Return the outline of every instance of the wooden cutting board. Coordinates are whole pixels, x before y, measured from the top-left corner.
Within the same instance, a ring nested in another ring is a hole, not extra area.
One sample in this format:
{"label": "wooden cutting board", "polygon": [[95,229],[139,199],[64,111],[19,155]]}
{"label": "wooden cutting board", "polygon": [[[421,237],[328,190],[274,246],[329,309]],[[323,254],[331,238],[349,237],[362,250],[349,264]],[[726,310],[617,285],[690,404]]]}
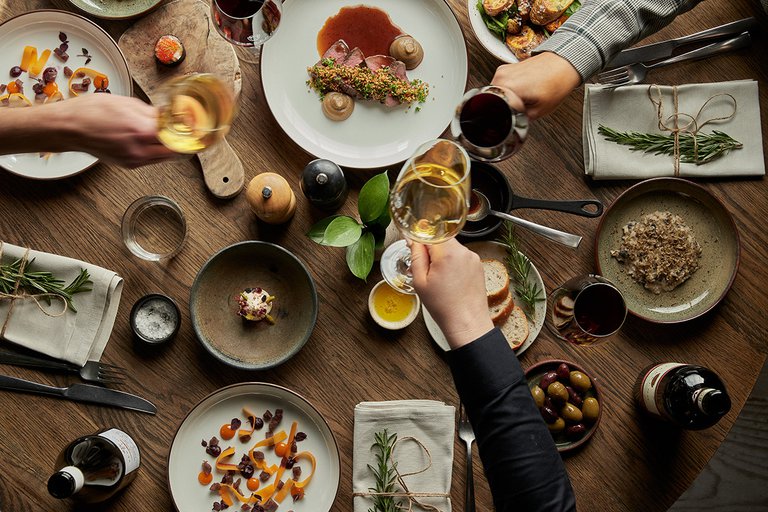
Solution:
{"label": "wooden cutting board", "polygon": [[[158,92],[166,81],[174,77],[201,72],[213,74],[232,86],[236,99],[242,87],[240,66],[233,47],[219,35],[212,23],[209,5],[198,0],[177,0],[163,6],[137,22],[124,32],[118,43],[126,58],[133,79],[151,101],[155,101]],[[244,171],[242,163],[229,144],[224,139],[212,147],[198,154],[207,188],[215,197],[228,198],[236,196],[244,187]],[[174,68],[159,65],[154,58],[154,46],[159,37],[167,34],[176,35],[182,42],[186,50],[186,56],[183,62]]]}

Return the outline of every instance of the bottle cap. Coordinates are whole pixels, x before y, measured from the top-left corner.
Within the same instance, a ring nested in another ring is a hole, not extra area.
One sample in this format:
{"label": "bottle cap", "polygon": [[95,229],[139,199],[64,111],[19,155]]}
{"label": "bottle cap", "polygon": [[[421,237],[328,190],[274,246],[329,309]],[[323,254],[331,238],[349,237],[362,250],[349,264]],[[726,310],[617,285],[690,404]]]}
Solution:
{"label": "bottle cap", "polygon": [[60,499],[68,498],[78,492],[82,487],[84,483],[84,476],[81,470],[74,466],[67,466],[52,475],[48,480],[47,487],[50,494],[54,497]]}
{"label": "bottle cap", "polygon": [[130,323],[136,341],[142,345],[155,347],[163,345],[172,340],[178,332],[181,321],[180,311],[175,301],[168,296],[156,293],[144,296],[135,303],[130,314]]}

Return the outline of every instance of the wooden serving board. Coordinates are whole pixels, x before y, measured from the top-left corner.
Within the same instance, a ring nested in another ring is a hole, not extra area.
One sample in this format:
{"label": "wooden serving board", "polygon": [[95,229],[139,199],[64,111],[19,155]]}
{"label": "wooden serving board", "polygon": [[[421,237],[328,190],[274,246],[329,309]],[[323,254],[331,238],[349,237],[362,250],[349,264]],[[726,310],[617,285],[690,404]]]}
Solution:
{"label": "wooden serving board", "polygon": [[[118,43],[126,58],[133,79],[151,101],[155,101],[159,91],[165,82],[174,77],[201,72],[213,74],[232,86],[236,99],[242,88],[240,65],[232,45],[220,36],[213,25],[209,5],[198,0],[177,0],[163,6],[134,24],[122,34]],[[207,188],[215,197],[228,198],[236,196],[244,187],[244,169],[242,163],[224,138],[214,146],[198,154]],[[179,37],[186,50],[186,57],[180,65],[173,67],[162,66],[154,59],[154,47],[157,40],[166,33]]]}

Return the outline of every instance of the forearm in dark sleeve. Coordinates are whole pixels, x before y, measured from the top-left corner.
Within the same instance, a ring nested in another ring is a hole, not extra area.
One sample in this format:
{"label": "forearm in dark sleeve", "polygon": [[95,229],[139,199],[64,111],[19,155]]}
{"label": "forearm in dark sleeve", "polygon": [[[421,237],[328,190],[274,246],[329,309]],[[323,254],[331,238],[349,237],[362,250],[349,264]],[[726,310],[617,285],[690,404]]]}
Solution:
{"label": "forearm in dark sleeve", "polygon": [[497,511],[558,511],[575,510],[575,497],[562,461],[553,440],[534,403],[517,358],[498,328],[471,343],[448,353],[448,359],[460,397],[466,408],[474,429],[481,457]]}

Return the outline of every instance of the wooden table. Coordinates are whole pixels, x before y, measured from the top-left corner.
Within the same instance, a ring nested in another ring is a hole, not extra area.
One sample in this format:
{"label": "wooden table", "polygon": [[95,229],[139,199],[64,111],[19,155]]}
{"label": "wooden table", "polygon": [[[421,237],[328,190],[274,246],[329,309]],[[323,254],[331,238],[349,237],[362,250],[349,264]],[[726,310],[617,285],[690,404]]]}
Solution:
{"label": "wooden table", "polygon": [[[346,269],[343,251],[309,243],[303,233],[324,214],[311,209],[298,190],[298,174],[311,157],[284,135],[269,112],[261,90],[257,66],[244,65],[240,114],[228,139],[245,164],[247,178],[266,170],[282,173],[295,188],[299,202],[295,218],[287,225],[275,227],[260,224],[248,210],[243,194],[230,201],[215,200],[206,193],[197,163],[181,161],[129,171],[102,163],[82,175],[61,181],[35,182],[0,171],[0,239],[81,259],[115,270],[126,280],[114,331],[102,360],[132,370],[122,389],[149,398],[160,407],[157,416],[0,392],[2,481],[0,488],[4,511],[61,510],[61,505],[47,494],[44,486],[58,451],[71,439],[109,425],[129,431],[141,445],[143,460],[140,476],[120,499],[102,510],[171,510],[166,484],[166,461],[170,441],[183,416],[204,396],[225,385],[248,380],[272,382],[293,389],[314,403],[330,422],[342,455],[342,474],[334,511],[351,511],[351,475],[353,408],[359,401],[429,398],[457,405],[457,397],[440,349],[431,341],[421,319],[405,331],[392,333],[378,329],[368,316],[366,301],[369,289],[380,277],[375,270],[367,284],[352,277]],[[768,238],[765,223],[768,200],[763,180],[737,179],[702,183],[732,211],[742,239],[741,265],[734,286],[720,306],[700,320],[676,326],[654,326],[631,318],[611,342],[590,349],[566,346],[545,330],[521,359],[524,367],[552,356],[578,361],[602,381],[604,413],[600,429],[584,449],[565,460],[581,510],[664,510],[674,502],[706,464],[733,424],[765,359],[768,300],[765,287]],[[247,239],[267,240],[284,246],[305,261],[317,283],[321,310],[312,338],[298,355],[274,371],[253,374],[234,370],[214,362],[195,340],[187,308],[190,285],[203,262],[219,248]],[[582,91],[574,92],[551,117],[536,122],[520,155],[501,164],[517,194],[558,199],[595,196],[608,204],[631,184],[627,182],[593,182],[583,177],[581,138]],[[717,426],[702,432],[682,432],[645,419],[636,411],[630,395],[637,373],[650,362],[674,360],[695,362],[714,368],[726,381],[734,406]],[[121,215],[134,198],[158,192],[178,200],[187,215],[190,233],[184,250],[165,266],[138,260],[124,248],[118,231]],[[586,239],[576,252],[526,233],[525,249],[540,271],[549,290],[573,274],[592,271],[596,220],[532,210],[518,212],[526,218],[580,234]],[[749,78],[760,81],[761,102],[768,105],[768,62],[764,35],[746,50],[696,63],[678,65],[654,72],[657,82],[675,84]],[[183,326],[169,350],[152,356],[134,352],[128,322],[129,308],[141,295],[159,291],[173,296],[183,308]],[[757,1],[736,0],[713,7],[706,3],[654,36],[653,40],[689,33],[753,14],[766,21]],[[449,0],[465,30],[470,57],[470,88],[489,82],[498,63],[482,50],[468,25],[465,1]],[[37,7],[71,8],[67,2],[9,0],[0,6],[0,19]],[[457,439],[453,484],[454,510],[463,510],[464,451]],[[69,382],[68,378],[4,366],[3,373],[58,385]],[[493,504],[478,460],[475,465],[478,510],[491,510]],[[353,192],[340,212],[354,215],[357,190],[373,172],[350,171]],[[116,39],[129,23],[102,23]],[[768,118],[763,114],[763,134],[768,133]]]}

